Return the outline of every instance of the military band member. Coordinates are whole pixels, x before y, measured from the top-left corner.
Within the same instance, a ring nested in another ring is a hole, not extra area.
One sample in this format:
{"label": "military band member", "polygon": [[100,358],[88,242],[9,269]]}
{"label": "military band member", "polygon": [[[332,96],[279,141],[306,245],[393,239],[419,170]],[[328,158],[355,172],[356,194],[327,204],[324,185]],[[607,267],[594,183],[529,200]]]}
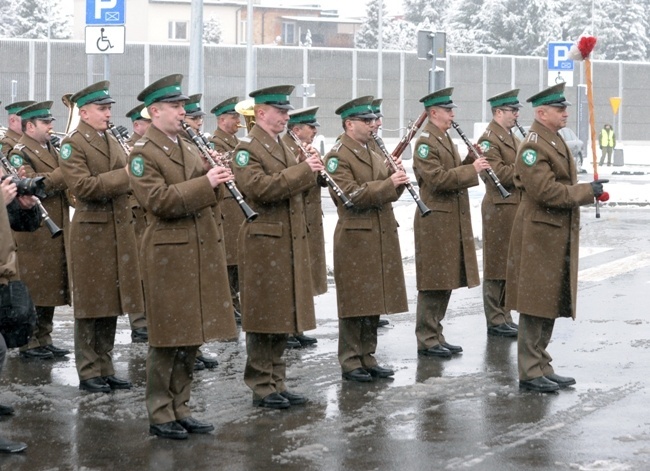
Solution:
{"label": "military band member", "polygon": [[505,307],[519,311],[518,362],[520,388],[543,392],[550,392],[575,384],[575,379],[556,375],[551,364],[552,358],[546,349],[551,339],[556,317],[576,317],[577,280],[580,219],[580,206],[593,203],[603,192],[603,180],[587,183],[578,183],[575,162],[567,144],[558,132],[567,124],[569,103],[564,96],[565,83],[561,83],[540,92],[527,99],[533,106],[535,118],[528,135],[518,149],[515,166],[515,184],[521,191],[521,201],[516,214],[509,244]]}
{"label": "military band member", "polygon": [[445,316],[452,290],[457,288],[478,286],[480,281],[471,223],[468,188],[478,185],[478,173],[490,166],[484,158],[477,159],[471,164],[463,165],[455,145],[447,132],[451,127],[456,106],[452,100],[453,88],[445,88],[429,94],[421,99],[427,113],[428,121],[415,146],[416,152],[413,162],[413,169],[419,185],[420,196],[425,205],[433,211],[425,218],[416,215],[414,224],[416,272],[418,295],[416,320],[417,354],[424,356],[446,357],[462,352],[462,347],[448,343],[443,333],[442,320]]}
{"label": "military band member", "polygon": [[[321,199],[321,185],[312,188],[304,194],[305,216],[307,226],[311,265],[312,280],[314,296],[327,292],[327,273]],[[316,118],[317,106],[289,111],[288,129],[296,136],[305,149],[321,158],[320,154],[312,145],[320,125]],[[317,343],[317,339],[306,335],[301,331],[294,336],[290,336],[287,343],[288,348],[300,348]],[[304,157],[298,143],[287,133],[282,138],[283,142],[299,160]]]}
{"label": "military band member", "polygon": [[[202,128],[204,117],[207,114],[201,109],[200,104],[202,94],[189,95],[189,99],[184,103],[185,116],[184,120],[192,129],[197,135],[202,136]],[[207,356],[199,349],[196,354],[196,358],[194,368],[195,371],[203,370],[207,368],[212,370],[218,366],[218,361],[216,358]],[[187,135],[183,131],[182,135]],[[189,140],[194,145],[195,145],[193,141]]]}
{"label": "military band member", "polygon": [[238,242],[242,316],[242,327],[246,334],[247,357],[244,380],[253,391],[253,404],[261,407],[284,408],[305,403],[307,399],[301,395],[289,392],[285,383],[286,367],[283,355],[288,335],[316,328],[309,249],[304,211],[304,193],[317,185],[315,173],[323,169],[323,164],[317,156],[311,155],[301,163],[297,163],[294,155],[283,143],[279,135],[286,130],[289,110],[293,109],[288,100],[294,86],[286,85],[262,89],[249,93],[255,102],[254,111],[256,124],[237,147],[233,167],[238,186],[253,210],[259,214],[256,220],[241,226]]}
{"label": "military band member", "polygon": [[[152,122],[144,108],[144,104],[140,104],[126,113],[126,117],[130,119],[132,123],[133,131],[130,137],[126,143],[130,148],[142,137]],[[129,313],[129,321],[131,329],[131,338],[133,343],[146,343],[148,340],[148,335],[146,319],[146,315],[143,311],[142,313]],[[134,195],[130,195],[130,200],[133,217],[137,247],[140,248],[143,234],[146,227],[146,221],[145,214]]]}
{"label": "military band member", "polygon": [[32,336],[27,345],[20,348],[20,357],[43,359],[66,356],[71,351],[53,345],[51,334],[53,330],[53,317],[56,306],[70,305],[71,301],[65,245],[70,230],[69,203],[66,197],[66,185],[59,167],[58,153],[50,143],[50,134],[54,119],[50,111],[53,101],[47,101],[30,105],[16,112],[22,121],[22,136],[13,149],[9,160],[16,169],[24,166],[26,178],[44,177],[44,190],[48,196],[41,202],[54,223],[63,230],[63,236],[53,239],[47,229],[31,232],[16,232],[15,237],[19,255],[19,268],[21,280],[28,286],[33,301],[36,307],[37,323]]}
{"label": "military band member", "polygon": [[[220,205],[224,221],[224,229],[226,256],[229,281],[236,322],[241,324],[241,310],[239,292],[237,240],[241,224],[245,221],[245,217],[238,203],[230,193],[228,191]],[[240,115],[234,108],[239,101],[239,97],[231,97],[218,104],[210,111],[217,118],[217,128],[210,140],[211,147],[220,154],[228,153],[234,154],[234,150],[240,142],[236,134],[241,126]]]}
{"label": "military band member", "polygon": [[345,208],[330,189],[330,193],[337,206],[338,220],[334,236],[334,274],[336,285],[339,326],[338,356],[344,379],[362,382],[372,381],[372,377],[385,378],[395,375],[393,370],[379,366],[374,356],[377,345],[377,327],[380,314],[389,314],[407,311],[408,307],[397,226],[391,203],[398,200],[409,178],[401,169],[391,175],[382,157],[368,147],[376,116],[371,110],[372,96],[366,96],[347,102],[336,110],[342,121],[344,132],[339,141],[326,156],[327,171],[355,205],[351,208]]}
{"label": "military band member", "polygon": [[109,392],[114,389],[131,389],[131,381],[116,377],[111,355],[114,345],[117,316],[127,313],[143,312],[144,307],[138,252],[132,220],[133,216],[129,199],[130,186],[125,152],[113,135],[107,131],[111,116],[111,106],[115,101],[109,96],[109,81],[101,81],[87,87],[73,95],[71,99],[79,109],[80,124],[62,141],[59,164],[70,193],[77,199],[69,234],[70,268],[73,290],[73,303],[75,322],[75,359],[80,382],[79,388],[91,392]]}
{"label": "military band member", "polygon": [[494,96],[488,99],[494,117],[479,140],[481,151],[504,187],[511,195],[507,198],[502,198],[495,185],[490,184],[486,185],[482,206],[483,266],[483,296],[484,308],[487,324],[487,333],[494,336],[517,337],[517,327],[512,318],[510,311],[503,308],[502,304],[504,299],[507,257],[507,250],[514,219],[521,196],[519,191],[514,185],[514,173],[516,152],[520,142],[511,130],[515,127],[521,105],[518,99],[518,88]]}
{"label": "military band member", "polygon": [[231,339],[237,336],[228,287],[219,202],[223,195],[223,183],[233,178],[231,172],[223,167],[207,168],[194,144],[184,138],[181,123],[185,115],[183,105],[188,98],[181,91],[182,74],[175,74],[156,80],[137,96],[147,107],[153,123],[133,148],[130,157],[130,172],[133,191],[145,210],[149,221],[142,243],[145,293],[149,339],[147,370],[146,401],[150,425],[150,433],[164,438],[183,439],[190,433],[208,433],[214,429],[213,425],[193,419],[189,405],[195,357],[201,343],[216,339]]}
{"label": "military band member", "polygon": [[25,107],[36,103],[32,100],[26,100],[28,101],[15,102],[4,107],[8,114],[8,118],[7,129],[4,136],[0,141],[0,151],[6,156],[8,156],[13,148],[18,142],[23,133],[22,129],[21,120],[17,113]]}

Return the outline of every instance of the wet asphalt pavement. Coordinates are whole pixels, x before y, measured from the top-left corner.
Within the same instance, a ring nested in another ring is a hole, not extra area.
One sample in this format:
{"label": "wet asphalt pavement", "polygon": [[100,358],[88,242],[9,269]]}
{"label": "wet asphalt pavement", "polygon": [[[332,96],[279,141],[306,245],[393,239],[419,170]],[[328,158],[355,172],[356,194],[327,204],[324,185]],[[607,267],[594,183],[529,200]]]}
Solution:
{"label": "wet asphalt pavement", "polygon": [[[518,391],[515,340],[487,337],[480,288],[456,290],[452,297],[444,328],[450,342],[464,346],[464,353],[450,359],[418,358],[414,333],[416,291],[414,261],[404,263],[411,313],[390,316],[391,326],[381,329],[377,354],[380,364],[396,369],[395,379],[364,384],[342,381],[337,359],[337,323],[334,285],[315,301],[319,328],[307,334],[318,337],[317,346],[287,352],[289,388],[308,395],[310,403],[282,411],[253,408],[251,394],[243,382],[245,347],[243,333],[237,342],[208,344],[203,351],[219,357],[218,369],[196,372],[191,405],[196,418],[212,422],[217,429],[210,435],[193,435],[186,441],[165,440],[150,436],[144,400],[146,344],[131,344],[127,319],[119,319],[114,359],[118,376],[130,378],[136,386],[131,390],[98,395],[79,391],[74,359],[41,361],[20,359],[16,350],[10,352],[0,384],[0,403],[14,405],[16,415],[0,420],[0,435],[29,444],[22,454],[0,456],[1,470],[267,470],[418,470],[441,469],[514,470],[650,470],[650,338],[648,300],[650,285],[649,209],[616,207],[602,212],[602,219],[594,219],[593,208],[583,208],[577,321],[558,319],[549,349],[557,374],[575,376],[577,385],[552,395]],[[73,323],[71,307],[56,310],[54,338],[57,345],[73,349]]]}

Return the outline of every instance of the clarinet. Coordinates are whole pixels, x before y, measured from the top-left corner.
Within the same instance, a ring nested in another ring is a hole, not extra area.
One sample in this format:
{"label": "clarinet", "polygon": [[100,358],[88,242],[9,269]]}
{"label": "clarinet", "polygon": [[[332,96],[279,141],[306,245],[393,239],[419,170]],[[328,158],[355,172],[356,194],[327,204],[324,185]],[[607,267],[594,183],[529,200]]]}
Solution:
{"label": "clarinet", "polygon": [[[232,180],[224,183],[227,188],[235,200],[236,200],[244,214],[247,222],[250,222],[256,219],[258,215],[244,200],[243,196]],[[194,130],[186,123],[181,121],[181,125],[188,135],[192,140],[211,167],[221,166],[212,157],[209,153],[209,149],[205,144],[202,138],[196,134]]]}
{"label": "clarinet", "polygon": [[[328,173],[323,170],[318,172],[319,175],[327,184],[338,197],[344,205],[348,209],[354,206],[353,202],[347,197],[339,186],[332,178]],[[298,146],[305,159],[309,154],[309,152],[305,149],[300,140],[293,131],[289,130],[287,132],[289,136],[293,139]],[[302,162],[304,159],[302,159],[298,156],[297,158],[298,162]]]}
{"label": "clarinet", "polygon": [[116,139],[122,148],[126,155],[128,157],[131,151],[131,149],[128,145],[124,139],[124,138],[117,128],[116,128],[112,122],[108,122],[108,129]]}
{"label": "clarinet", "polygon": [[[503,186],[497,176],[491,168],[484,170],[496,187],[500,194],[503,199],[508,198],[510,194]],[[461,138],[477,159],[481,158],[481,156],[460,128],[456,122],[452,121],[451,123],[452,127],[456,130]]]}
{"label": "clarinet", "polygon": [[[49,214],[38,197],[37,198],[36,204],[44,223],[48,229],[51,234],[52,239],[59,237],[63,234],[63,230],[58,227],[54,221],[50,218]],[[13,167],[4,154],[0,153],[0,159],[7,172],[12,178],[22,180],[18,174],[17,170]],[[40,177],[41,179],[44,177]]]}
{"label": "clarinet", "polygon": [[515,124],[516,126],[519,130],[523,137],[525,138],[527,134],[524,128],[519,124],[517,120],[515,120]]}
{"label": "clarinet", "polygon": [[[394,172],[401,170],[404,168],[398,167],[393,156],[387,150],[382,139],[377,134],[373,132],[372,137],[385,156],[386,165]],[[405,186],[415,201],[422,217],[429,215],[432,211],[424,203],[419,196],[410,182],[408,182]]]}

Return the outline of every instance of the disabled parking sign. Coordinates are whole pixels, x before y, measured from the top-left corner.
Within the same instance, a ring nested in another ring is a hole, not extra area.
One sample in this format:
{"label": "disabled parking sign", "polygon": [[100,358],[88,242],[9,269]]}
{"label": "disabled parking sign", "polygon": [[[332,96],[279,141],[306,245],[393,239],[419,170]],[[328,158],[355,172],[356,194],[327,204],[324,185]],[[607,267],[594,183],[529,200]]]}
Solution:
{"label": "disabled parking sign", "polygon": [[569,52],[573,44],[570,42],[551,42],[548,46],[548,56],[547,60],[548,76],[548,86],[552,86],[564,82],[568,86],[573,86],[573,79],[574,61],[569,58]]}

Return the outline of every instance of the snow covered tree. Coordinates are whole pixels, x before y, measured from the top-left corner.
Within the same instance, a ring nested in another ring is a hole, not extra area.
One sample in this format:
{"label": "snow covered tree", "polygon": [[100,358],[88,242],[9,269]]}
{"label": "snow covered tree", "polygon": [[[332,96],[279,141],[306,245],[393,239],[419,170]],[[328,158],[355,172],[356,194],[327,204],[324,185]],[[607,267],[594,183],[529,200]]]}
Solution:
{"label": "snow covered tree", "polygon": [[57,39],[69,39],[72,35],[72,16],[62,14],[61,0],[12,0],[13,20],[9,24],[6,18],[3,18],[4,25],[7,29],[10,37],[21,38],[26,38],[43,39],[48,37],[48,24],[50,28],[50,38]]}
{"label": "snow covered tree", "polygon": [[209,44],[217,44],[221,42],[222,36],[222,31],[221,24],[218,18],[211,16],[208,21],[204,22],[203,29],[203,39],[204,43]]}
{"label": "snow covered tree", "polygon": [[355,36],[355,47],[363,49],[376,49],[378,45],[379,19],[380,3],[381,1],[381,8],[382,18],[385,17],[386,12],[384,2],[380,0],[369,0],[367,5],[366,16],[360,29]]}
{"label": "snow covered tree", "polygon": [[432,29],[437,31],[446,29],[445,17],[448,11],[449,2],[442,2],[431,0],[403,0],[404,19],[415,25],[421,25],[427,19],[428,19]]}
{"label": "snow covered tree", "polygon": [[387,18],[384,5],[386,0],[369,0],[367,7],[367,14],[365,20],[355,38],[355,47],[363,49],[375,49],[378,47],[379,21],[379,7],[381,1],[382,13],[382,47],[386,49],[409,50],[414,50],[417,41],[416,34],[416,27],[412,23],[396,18]]}
{"label": "snow covered tree", "polygon": [[448,9],[448,13],[446,21],[447,25],[447,35],[448,49],[450,52],[463,53],[475,53],[481,48],[476,39],[477,33],[481,31],[483,22],[480,16],[483,5],[486,0],[452,0]]}
{"label": "snow covered tree", "polygon": [[2,19],[0,22],[0,38],[10,38],[13,25],[15,22],[15,14],[13,10],[12,1],[10,0],[0,0],[0,10],[2,13]]}
{"label": "snow covered tree", "polygon": [[637,0],[629,0],[607,1],[601,0],[599,7],[605,16],[601,20],[594,35],[598,38],[597,48],[597,57],[601,59],[639,61],[648,59],[648,22],[644,8]]}

